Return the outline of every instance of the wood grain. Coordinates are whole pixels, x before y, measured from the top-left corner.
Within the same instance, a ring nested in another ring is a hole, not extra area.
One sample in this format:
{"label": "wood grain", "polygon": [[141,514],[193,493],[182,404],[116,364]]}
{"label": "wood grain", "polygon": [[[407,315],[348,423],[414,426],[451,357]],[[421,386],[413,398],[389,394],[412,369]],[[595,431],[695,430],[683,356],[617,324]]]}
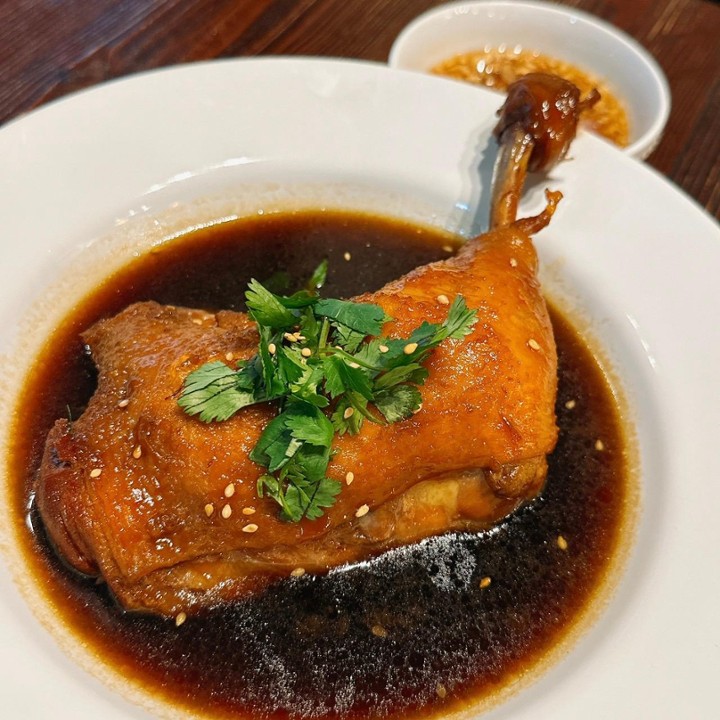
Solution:
{"label": "wood grain", "polygon": [[[104,81],[141,71],[174,64],[217,58],[280,54],[348,57],[384,62],[397,32],[419,13],[441,3],[426,0],[95,0],[4,0],[0,5],[0,124],[48,101]],[[589,12],[608,20],[634,37],[653,54],[667,75],[674,100],[665,136],[648,162],[693,197],[717,218],[720,214],[720,3],[700,0],[560,0],[564,4]]]}

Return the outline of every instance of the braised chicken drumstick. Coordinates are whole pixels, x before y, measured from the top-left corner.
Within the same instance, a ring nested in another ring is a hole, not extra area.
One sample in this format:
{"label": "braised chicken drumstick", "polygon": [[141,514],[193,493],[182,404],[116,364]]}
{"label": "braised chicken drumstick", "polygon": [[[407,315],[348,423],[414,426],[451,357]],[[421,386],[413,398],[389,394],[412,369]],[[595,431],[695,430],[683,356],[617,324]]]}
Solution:
{"label": "braised chicken drumstick", "polygon": [[[276,411],[270,402],[246,408],[224,422],[207,424],[181,411],[176,396],[189,372],[209,361],[248,358],[258,349],[258,330],[245,313],[212,313],[145,302],[132,305],[113,318],[99,321],[82,335],[99,370],[98,386],[84,413],[74,421],[57,420],[48,437],[36,485],[37,505],[50,538],[60,555],[79,572],[101,576],[124,608],[173,616],[243,596],[299,568],[313,573],[446,531],[486,529],[541,491],[547,472],[546,457],[555,445],[556,350],[547,310],[537,278],[538,259],[529,235],[547,225],[557,198],[551,195],[547,210],[537,217],[515,222],[505,200],[496,200],[494,229],[468,242],[454,257],[427,265],[358,300],[378,304],[392,319],[382,330],[389,337],[406,337],[423,319],[441,323],[448,310],[437,298],[463,295],[469,308],[477,309],[477,322],[465,339],[444,341],[429,357],[421,409],[410,418],[385,427],[366,423],[359,434],[336,436],[327,476],[344,482],[336,501],[320,519],[286,522],[270,497],[258,497],[256,483],[263,470],[248,455]],[[523,152],[520,172],[502,150],[496,186],[498,199],[520,191],[528,159]],[[498,139],[542,148],[542,137],[528,139],[504,113]],[[535,78],[521,90],[556,92],[555,82]]]}

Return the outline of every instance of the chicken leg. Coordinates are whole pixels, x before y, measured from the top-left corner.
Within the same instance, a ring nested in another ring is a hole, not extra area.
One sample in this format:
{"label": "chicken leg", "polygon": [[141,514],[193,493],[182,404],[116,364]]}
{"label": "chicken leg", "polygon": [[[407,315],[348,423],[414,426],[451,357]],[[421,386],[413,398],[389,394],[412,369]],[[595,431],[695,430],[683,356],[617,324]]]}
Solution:
{"label": "chicken leg", "polygon": [[[516,201],[505,197],[519,194],[531,149],[543,144],[522,131],[522,166],[501,151],[492,231],[470,241],[452,258],[421,267],[358,301],[377,303],[392,319],[382,331],[389,337],[405,337],[423,320],[442,323],[448,308],[438,299],[462,294],[479,319],[464,340],[446,340],[429,356],[422,408],[409,419],[385,427],[366,423],[359,434],[337,437],[327,475],[344,483],[336,502],[320,519],[293,523],[282,520],[272,499],[257,497],[256,482],[263,470],[248,455],[276,410],[268,403],[246,408],[223,423],[204,424],[178,408],[177,392],[190,372],[208,361],[249,358],[257,350],[258,336],[254,324],[243,313],[213,313],[146,302],[133,305],[111,318],[99,321],[82,335],[99,370],[98,386],[84,413],[74,421],[58,420],[48,436],[36,487],[37,503],[46,529],[59,554],[79,572],[102,576],[123,607],[169,615],[196,610],[255,591],[274,578],[298,571],[319,572],[442,532],[486,529],[541,491],[557,435],[554,413],[557,359],[552,329],[537,277],[538,260],[530,235],[547,225],[558,197],[550,194],[548,208],[537,217],[514,221]],[[521,134],[504,116],[500,123],[516,129],[498,132],[501,144],[511,137],[513,147]]]}

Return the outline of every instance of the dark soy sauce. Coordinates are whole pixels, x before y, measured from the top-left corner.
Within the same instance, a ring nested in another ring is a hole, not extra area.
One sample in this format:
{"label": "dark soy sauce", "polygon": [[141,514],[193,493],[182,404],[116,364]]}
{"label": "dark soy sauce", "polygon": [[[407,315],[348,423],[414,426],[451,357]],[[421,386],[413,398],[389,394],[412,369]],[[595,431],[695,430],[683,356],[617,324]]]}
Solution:
{"label": "dark soy sauce", "polygon": [[322,258],[330,259],[326,296],[349,296],[377,288],[414,267],[447,256],[454,239],[435,231],[372,216],[320,211],[256,218],[201,230],[140,258],[92,293],[50,338],[24,389],[12,461],[16,523],[30,569],[60,615],[97,654],[98,662],[112,665],[158,698],[216,717],[260,718],[311,717],[433,717],[491,697],[543,659],[564,637],[594,597],[622,543],[620,535],[630,490],[625,442],[618,410],[602,371],[577,333],[559,313],[552,312],[561,366],[557,410],[561,439],[551,458],[548,485],[540,497],[488,533],[452,534],[393,551],[366,563],[317,576],[280,580],[260,595],[189,619],[179,628],[170,620],[122,612],[102,586],[67,569],[48,546],[39,518],[30,510],[32,480],[49,427],[58,416],[79,415],[94,389],[95,371],[85,356],[78,331],[136,301],[148,299],[192,307],[241,309],[246,282],[254,276],[279,291],[291,291],[304,282]]}

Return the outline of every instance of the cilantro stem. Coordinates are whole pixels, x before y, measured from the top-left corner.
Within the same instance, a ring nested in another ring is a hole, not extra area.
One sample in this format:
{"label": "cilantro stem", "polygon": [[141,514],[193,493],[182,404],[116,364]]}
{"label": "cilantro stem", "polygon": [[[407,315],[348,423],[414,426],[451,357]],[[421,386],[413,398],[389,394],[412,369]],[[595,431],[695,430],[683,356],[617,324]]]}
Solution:
{"label": "cilantro stem", "polygon": [[330,328],[330,324],[328,318],[323,318],[321,329],[318,342],[318,351],[321,352],[326,348]]}
{"label": "cilantro stem", "polygon": [[334,347],[332,348],[327,348],[326,354],[330,355],[333,354],[338,355],[349,362],[350,362],[365,368],[374,372],[382,372],[383,368],[376,367],[370,364],[340,348]]}
{"label": "cilantro stem", "polygon": [[386,423],[371,413],[366,404],[362,400],[358,401],[356,392],[348,392],[348,398],[353,409],[365,418],[376,424],[385,425]]}

